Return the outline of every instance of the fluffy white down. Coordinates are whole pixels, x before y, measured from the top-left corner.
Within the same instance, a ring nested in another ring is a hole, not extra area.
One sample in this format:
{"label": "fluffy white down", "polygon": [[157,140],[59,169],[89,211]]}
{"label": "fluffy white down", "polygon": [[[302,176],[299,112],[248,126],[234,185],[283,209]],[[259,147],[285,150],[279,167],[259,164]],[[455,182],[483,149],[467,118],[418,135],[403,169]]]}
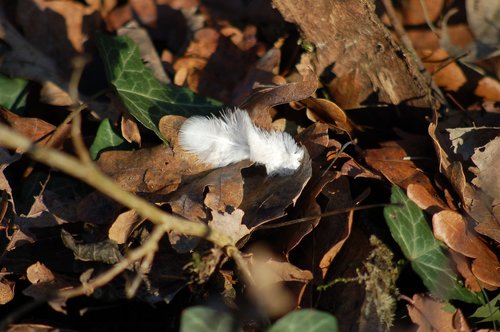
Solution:
{"label": "fluffy white down", "polygon": [[237,108],[233,111],[227,110],[223,112],[221,117],[204,117],[196,116],[187,119],[180,129],[179,141],[183,149],[197,155],[200,160],[217,168],[248,159],[265,166],[268,175],[290,175],[298,169],[304,156],[303,147],[299,146],[288,133],[274,131],[268,132],[256,127],[246,111]]}

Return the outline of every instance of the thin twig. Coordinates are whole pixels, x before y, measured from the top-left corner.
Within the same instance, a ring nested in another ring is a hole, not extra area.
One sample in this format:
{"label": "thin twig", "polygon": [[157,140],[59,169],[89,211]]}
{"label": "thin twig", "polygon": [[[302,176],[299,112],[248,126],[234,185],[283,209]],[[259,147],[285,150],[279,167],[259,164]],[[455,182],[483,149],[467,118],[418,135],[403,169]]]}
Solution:
{"label": "thin twig", "polygon": [[71,133],[71,137],[74,148],[76,153],[79,157],[81,161],[87,164],[93,163],[87,148],[85,145],[81,132],[81,113],[78,111],[72,121]]}
{"label": "thin twig", "polygon": [[157,225],[143,245],[130,251],[121,261],[117,263],[110,269],[78,287],[57,292],[54,296],[58,298],[68,299],[83,295],[89,295],[93,293],[95,289],[104,286],[117,276],[128,268],[131,264],[149,254],[157,251],[158,247],[158,243],[166,231],[166,224],[161,225]]}
{"label": "thin twig", "polygon": [[372,204],[370,205],[358,206],[339,209],[321,214],[317,215],[300,218],[283,222],[271,224],[260,226],[257,230],[271,229],[283,227],[305,222],[318,218],[337,215],[353,211],[365,210],[366,209],[385,207],[392,206],[401,206],[398,204]]}
{"label": "thin twig", "polygon": [[2,124],[0,124],[0,146],[12,149],[16,149],[20,152],[26,152],[35,160],[62,171],[88,184],[123,205],[136,210],[138,214],[156,224],[164,226],[166,231],[173,231],[187,235],[205,238],[209,241],[221,247],[231,246],[234,244],[231,238],[222,233],[212,229],[203,223],[195,223],[173,215],[168,214],[153,204],[129,192],[125,191],[92,164],[83,164],[78,159],[54,149],[34,144],[28,139]]}
{"label": "thin twig", "polygon": [[[243,279],[250,284],[254,284],[251,273],[239,250],[235,247],[234,242],[231,238],[222,233],[212,229],[208,225],[201,223],[196,223],[168,214],[156,206],[137,196],[122,189],[100,171],[91,163],[83,163],[79,160],[69,155],[54,149],[34,144],[28,139],[3,124],[0,124],[0,146],[15,150],[21,153],[26,152],[35,160],[60,170],[92,186],[128,208],[136,210],[138,214],[154,223],[156,227],[143,245],[130,251],[122,260],[105,272],[78,287],[59,291],[52,294],[48,294],[45,300],[49,301],[57,299],[67,299],[84,295],[91,295],[95,289],[105,285],[136,261],[156,251],[158,247],[158,242],[166,231],[173,231],[182,234],[204,238],[223,248],[228,256],[233,258],[238,267],[242,271]],[[18,315],[10,315],[0,322],[0,326],[5,326],[24,313],[19,312]],[[27,311],[41,303],[37,300],[33,304],[22,309]]]}
{"label": "thin twig", "polygon": [[130,251],[123,259],[105,272],[75,288],[60,290],[52,293],[46,294],[44,298],[38,298],[33,301],[28,303],[5,317],[0,322],[0,331],[3,331],[6,327],[22,317],[22,316],[44,303],[61,299],[65,301],[72,298],[84,295],[88,295],[93,294],[94,290],[105,285],[125,270],[136,261],[147,255],[152,254],[158,250],[158,243],[164,234],[164,225],[157,225],[153,231],[142,246]]}

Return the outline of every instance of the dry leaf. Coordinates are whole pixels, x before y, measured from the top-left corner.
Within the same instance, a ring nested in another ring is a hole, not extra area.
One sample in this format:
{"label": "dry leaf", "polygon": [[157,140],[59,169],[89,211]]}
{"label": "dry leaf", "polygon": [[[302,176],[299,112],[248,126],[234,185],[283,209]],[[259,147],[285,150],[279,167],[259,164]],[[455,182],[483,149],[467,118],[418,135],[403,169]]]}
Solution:
{"label": "dry leaf", "polygon": [[476,88],[473,93],[487,101],[500,102],[500,82],[493,78],[489,77],[485,77],[480,79]]}
{"label": "dry leaf", "polygon": [[414,323],[418,325],[419,327],[417,331],[421,332],[430,331],[441,331],[460,332],[471,331],[461,311],[454,308],[450,305],[439,301],[429,296],[417,294],[413,296],[412,301],[407,307],[410,317]]}
{"label": "dry leaf", "polygon": [[[289,311],[295,309],[299,305],[304,289],[313,277],[310,271],[300,269],[288,262],[278,261],[268,256],[272,255],[263,247],[255,246],[251,248],[252,254],[245,257],[248,263],[253,278],[255,282],[255,286],[250,290],[253,296],[258,298],[266,311],[271,317],[275,317],[280,316]],[[284,287],[284,284],[288,285],[290,288]]]}
{"label": "dry leaf", "polygon": [[452,128],[444,130],[444,126],[450,126],[451,119],[447,122],[442,122],[437,125],[433,123],[429,127],[429,133],[434,140],[435,146],[439,156],[441,170],[447,177],[459,195],[466,210],[476,221],[475,230],[482,234],[490,237],[500,243],[500,230],[498,204],[499,197],[498,186],[498,178],[495,166],[499,157],[497,147],[500,142],[498,136],[499,128],[495,127]]}
{"label": "dry leaf", "polygon": [[195,174],[203,170],[209,169],[209,166],[197,163],[195,157],[181,151],[173,150],[165,145],[160,145],[152,148],[145,148],[134,151],[108,151],[101,153],[100,157],[97,162],[98,166],[109,176],[117,182],[123,189],[134,192],[140,192],[162,194],[167,194],[177,189],[182,180],[182,175]]}
{"label": "dry leaf", "polygon": [[458,64],[454,61],[450,62],[446,65],[442,65],[449,59],[450,55],[443,49],[439,49],[427,54],[422,54],[423,62],[427,70],[433,75],[433,79],[439,87],[449,91],[457,91],[467,82],[467,78]]}
{"label": "dry leaf", "polygon": [[271,120],[268,109],[274,106],[288,103],[305,99],[312,95],[316,91],[318,84],[317,78],[309,67],[305,72],[301,82],[294,82],[276,86],[262,88],[258,89],[241,104],[241,108],[247,109],[253,121],[260,127],[267,129],[271,128]]}
{"label": "dry leaf", "polygon": [[10,324],[6,332],[53,332],[56,330],[62,332],[74,332],[77,330],[67,329],[60,329],[53,326],[42,324]]}
{"label": "dry leaf", "polygon": [[416,183],[410,183],[407,188],[407,194],[409,199],[416,203],[419,208],[423,210],[432,215],[448,208],[441,199],[437,196],[435,192],[432,195],[423,185]]}
{"label": "dry leaf", "polygon": [[409,0],[402,3],[402,23],[406,25],[419,25],[427,23],[426,18],[432,22],[434,22],[440,15],[444,5],[445,0],[427,0],[423,1],[417,0]]}
{"label": "dry leaf", "polygon": [[246,226],[242,224],[242,220],[244,213],[242,210],[236,209],[232,213],[220,212],[215,211],[212,215],[212,219],[208,223],[209,226],[216,230],[217,230],[233,239],[233,242],[236,243],[243,238],[249,234],[250,234],[250,230]]}
{"label": "dry leaf", "polygon": [[11,281],[8,280],[1,276],[0,281],[0,306],[9,302],[13,299],[15,295],[14,290],[15,286],[15,282]]}
{"label": "dry leaf", "polygon": [[[256,42],[255,36],[256,31],[244,30],[248,35],[243,38],[237,38],[236,36],[226,37],[223,29],[219,31],[213,28],[204,28],[194,32],[194,37],[189,46],[184,56],[178,59],[174,64],[174,68],[176,72],[187,72],[186,82],[190,89],[201,94],[213,97],[228,104],[232,104],[235,97],[242,92],[235,92],[236,87],[247,74],[255,65],[258,59],[257,51],[261,47]],[[241,33],[238,29],[231,27],[232,33]],[[219,81],[217,85],[212,84],[215,81]],[[254,41],[249,46],[248,41]],[[224,76],[224,81],[218,78]],[[230,28],[227,25],[225,29]]]}
{"label": "dry leaf", "polygon": [[0,8],[0,38],[10,46],[10,50],[2,58],[0,64],[1,71],[12,77],[22,77],[33,80],[42,84],[55,85],[55,89],[60,91],[64,94],[68,90],[69,82],[61,75],[56,61],[50,57],[41,52],[23,37],[19,33],[9,22],[6,18],[2,8]]}
{"label": "dry leaf", "polygon": [[27,118],[18,116],[18,115],[7,110],[0,106],[0,118],[12,128],[23,135],[27,137],[34,142],[38,142],[43,145],[48,141],[50,137],[49,134],[55,130],[55,126],[42,120],[38,118]]}
{"label": "dry leaf", "polygon": [[478,280],[486,284],[485,287],[491,290],[491,286],[500,287],[500,263],[495,255],[479,237],[468,229],[467,222],[459,213],[448,210],[436,214],[432,217],[434,233],[437,239],[441,240],[449,247],[455,251],[473,259],[472,262],[471,271]]}
{"label": "dry leaf", "polygon": [[[348,213],[322,218],[317,230],[320,235],[317,240],[317,247],[318,255],[322,259],[318,262],[322,277],[324,279],[333,260],[341,249],[350,235],[353,221],[353,212]],[[338,179],[328,184],[322,191],[329,200],[325,212],[333,211],[337,208],[342,208],[349,207],[354,205],[351,197],[349,185],[345,176]],[[328,237],[324,236],[329,233]]]}
{"label": "dry leaf", "polygon": [[[365,161],[370,167],[381,172],[389,181],[405,189],[409,184],[416,183],[422,185],[430,193],[435,196],[437,196],[432,184],[429,179],[418,167],[414,161],[408,159],[407,157],[412,156],[422,157],[423,155],[417,152],[415,154],[409,155],[411,151],[407,152],[403,147],[403,142],[382,142],[382,148],[365,150]],[[422,143],[413,147],[419,149],[422,147]],[[410,144],[406,144],[405,147]]]}
{"label": "dry leaf", "polygon": [[326,99],[323,99],[310,97],[299,102],[303,104],[307,107],[307,114],[308,118],[315,122],[321,120],[330,126],[334,129],[339,129],[349,134],[350,135],[352,133],[353,127],[350,121],[344,111],[334,103]]}
{"label": "dry leaf", "polygon": [[137,123],[133,117],[127,112],[123,112],[125,113],[122,113],[121,124],[121,132],[124,139],[130,143],[136,143],[140,148],[141,144],[141,135]]}
{"label": "dry leaf", "polygon": [[33,284],[35,284],[49,282],[53,281],[55,278],[54,274],[43,264],[43,263],[37,262],[36,263],[28,267],[26,274],[29,281]]}
{"label": "dry leaf", "polygon": [[112,224],[108,231],[108,235],[109,239],[114,241],[118,244],[124,244],[127,240],[133,231],[135,229],[146,219],[142,217],[134,210],[128,210],[128,211],[121,213]]}

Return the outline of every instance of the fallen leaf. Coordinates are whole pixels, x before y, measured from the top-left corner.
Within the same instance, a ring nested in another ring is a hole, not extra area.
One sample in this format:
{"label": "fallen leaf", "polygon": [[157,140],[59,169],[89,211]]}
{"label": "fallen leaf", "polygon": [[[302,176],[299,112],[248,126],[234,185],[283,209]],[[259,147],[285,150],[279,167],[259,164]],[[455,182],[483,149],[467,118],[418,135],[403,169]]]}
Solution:
{"label": "fallen leaf", "polygon": [[9,52],[2,56],[2,60],[0,64],[0,69],[5,73],[12,77],[21,77],[35,81],[44,85],[48,84],[54,87],[53,89],[65,96],[65,102],[71,100],[67,93],[69,85],[68,80],[63,78],[56,61],[40,51],[23,37],[19,33],[9,22],[6,18],[3,9],[0,9],[0,39],[4,40],[10,47]]}
{"label": "fallen leaf", "polygon": [[258,126],[269,130],[271,126],[271,119],[268,111],[271,107],[296,101],[302,100],[311,96],[316,90],[318,86],[317,78],[309,67],[305,72],[300,82],[293,82],[281,85],[269,87],[265,87],[258,89],[243,102],[240,107],[248,110],[251,118]]}
{"label": "fallen leaf", "polygon": [[123,244],[127,241],[133,230],[137,228],[145,219],[138,214],[135,210],[128,210],[128,211],[121,213],[112,224],[108,231],[108,235],[109,239],[114,241],[118,244]]}
{"label": "fallen leaf", "polygon": [[427,23],[427,19],[428,20],[433,23],[440,15],[444,5],[444,0],[435,1],[433,0],[420,1],[418,0],[410,0],[402,3],[401,14],[402,12],[402,23],[406,25],[419,25]]}
{"label": "fallen leaf", "polygon": [[449,91],[457,91],[467,82],[467,78],[458,64],[454,61],[447,64],[443,65],[450,57],[447,51],[443,49],[439,49],[421,55],[424,64],[427,70],[432,74],[434,82],[440,87]]}
{"label": "fallen leaf", "polygon": [[455,332],[469,331],[470,329],[460,309],[454,308],[451,304],[437,300],[429,296],[417,294],[412,297],[412,301],[407,306],[408,312],[412,321],[420,327],[416,330],[420,332],[429,331],[457,331]]}
{"label": "fallen leaf", "polygon": [[76,220],[96,225],[107,225],[113,222],[122,209],[122,206],[103,194],[97,191],[91,193],[80,199],[76,207]]}
{"label": "fallen leaf", "polygon": [[[479,225],[475,227],[477,231],[484,234],[494,234],[497,241],[500,236],[500,176],[498,175],[497,166],[500,159],[500,137],[497,137],[485,145],[477,148],[471,158],[472,161],[476,166],[469,170],[477,176],[472,180],[472,184],[477,187],[476,196],[471,204],[471,211],[475,216],[477,209],[477,200],[480,199],[482,204],[485,204],[487,209],[491,214],[486,223],[484,219],[477,219]],[[494,225],[496,220],[496,228]],[[491,229],[492,225],[495,228]]]}
{"label": "fallen leaf", "polygon": [[[211,215],[233,210],[239,207],[243,199],[243,186],[242,169],[247,167],[253,163],[247,160],[233,165],[215,169],[207,172],[200,177],[187,181],[169,197],[167,203],[172,212],[185,218],[191,221],[208,222]],[[169,232],[170,241],[175,250],[181,253],[189,252],[195,248],[199,243],[199,239],[187,236],[180,235],[175,232]],[[234,235],[234,230],[229,229]],[[209,189],[211,192],[209,196]]]}
{"label": "fallen leaf", "polygon": [[[351,233],[352,224],[354,219],[352,211],[348,213],[340,214],[335,216],[323,217],[317,229],[319,236],[316,249],[321,260],[319,262],[319,267],[321,271],[322,278],[324,279],[333,260],[341,249],[349,237]],[[349,185],[345,176],[338,179],[328,184],[322,191],[328,199],[325,212],[333,211],[337,208],[343,208],[355,205],[351,197]],[[329,236],[321,236],[324,234]]]}
{"label": "fallen leaf", "polygon": [[236,243],[243,238],[249,234],[250,234],[250,230],[246,226],[242,224],[242,220],[244,213],[242,210],[237,209],[230,213],[222,212],[215,211],[212,215],[212,220],[209,221],[208,224],[212,228],[221,232],[233,239],[233,242]]}
{"label": "fallen leaf", "polygon": [[231,104],[238,105],[244,102],[244,101],[251,93],[254,87],[257,86],[276,84],[278,76],[274,75],[278,73],[281,56],[280,46],[276,43],[273,48],[269,49],[247,72],[245,78],[240,81],[233,90],[233,96]]}
{"label": "fallen leaf", "polygon": [[15,221],[18,226],[24,229],[30,229],[50,227],[64,224],[72,222],[76,222],[76,213],[73,199],[61,196],[50,190],[45,190],[35,197],[34,201],[28,213],[16,216]]}
{"label": "fallen leaf", "polygon": [[381,143],[382,147],[378,149],[367,149],[364,153],[364,158],[367,164],[372,168],[381,172],[388,180],[397,185],[405,188],[409,185],[414,183],[422,185],[428,192],[437,197],[434,187],[428,177],[420,170],[415,161],[407,157],[415,157],[420,158],[425,156],[425,152],[422,148],[425,144],[414,145],[413,150],[407,151],[409,145],[411,150],[411,141],[404,142],[402,141],[391,141]]}
{"label": "fallen leaf", "polygon": [[55,126],[42,120],[38,118],[30,118],[22,117],[5,109],[0,106],[0,118],[12,128],[23,135],[27,137],[32,141],[43,145],[46,144],[50,137],[49,134],[55,130]]}
{"label": "fallen leaf", "polygon": [[[325,286],[330,282],[338,282],[328,287],[322,289],[319,297],[317,299],[311,295],[304,299],[311,301],[309,305],[315,304],[322,308],[332,308],[332,313],[339,318],[339,331],[347,331],[358,330],[361,316],[361,309],[366,295],[365,286],[357,282],[342,282],[342,280],[357,278],[359,270],[363,268],[362,263],[373,249],[369,242],[368,235],[358,228],[354,226],[350,235],[347,239],[343,249],[337,254],[325,278],[321,278],[321,273],[314,273],[315,278],[311,292],[318,291],[319,286]],[[311,239],[309,247],[301,248],[307,253],[303,259],[311,261],[311,254],[314,250],[314,239]],[[348,248],[356,248],[356,250],[351,250]],[[327,238],[328,233],[323,236]],[[316,234],[324,235],[321,232]]]}
{"label": "fallen leaf", "polygon": [[[108,151],[102,152],[97,162],[102,171],[108,175],[124,189],[133,192],[140,192],[166,194],[175,190],[181,182],[181,174],[178,172],[186,172],[188,167],[183,159],[179,160],[183,155],[174,155],[173,150],[167,146],[162,145],[151,148],[145,148],[134,151]],[[184,164],[185,168],[181,168]]]}
{"label": "fallen leaf", "polygon": [[[5,331],[10,332],[51,332],[58,328],[55,327],[50,325],[40,324],[24,324],[20,323],[22,324],[10,324],[7,330]],[[58,329],[59,331],[64,332],[74,332],[77,330],[67,329]]]}
{"label": "fallen leaf", "polygon": [[465,218],[458,213],[450,210],[446,210],[435,214],[432,219],[434,234],[436,238],[444,242],[448,247],[461,254],[472,259],[471,271],[477,279],[486,284],[484,288],[500,287],[500,263],[495,255],[479,237],[468,229],[468,224]]}
{"label": "fallen leaf", "polygon": [[90,39],[100,25],[100,16],[98,12],[99,5],[96,1],[85,5],[78,2],[69,2],[38,0],[20,0],[17,6],[17,22],[22,28],[24,37],[38,49],[48,56],[56,61],[66,75],[71,74],[71,60],[78,54],[83,54],[85,50],[84,44]]}
{"label": "fallen leaf", "polygon": [[66,308],[66,299],[62,298],[51,299],[55,293],[62,290],[66,290],[78,286],[76,280],[70,280],[67,278],[59,276],[55,280],[48,282],[44,282],[33,284],[24,289],[22,293],[35,299],[40,301],[47,302],[52,308],[54,310],[61,313],[67,314]]}
{"label": "fallen leaf", "polygon": [[251,230],[269,221],[276,219],[285,215],[285,209],[290,206],[294,205],[305,186],[311,177],[312,171],[310,159],[306,150],[301,165],[296,172],[288,176],[284,176],[268,177],[262,167],[253,169],[244,177],[243,190],[243,199],[239,208],[245,211],[244,224]]}
{"label": "fallen leaf", "polygon": [[38,262],[34,264],[30,266],[29,266],[26,272],[26,275],[28,279],[32,284],[36,284],[40,283],[49,282],[53,281],[55,278],[54,274],[42,263]]}
{"label": "fallen leaf", "polygon": [[3,277],[1,278],[0,279],[0,304],[3,305],[9,302],[13,299],[15,295],[14,291],[15,287],[15,282],[13,281],[9,281]]}
{"label": "fallen leaf", "polygon": [[130,143],[136,143],[140,148],[141,144],[141,136],[138,125],[137,124],[133,118],[128,114],[130,113],[123,113],[122,115],[121,126],[121,131],[124,139],[128,141]]}
{"label": "fallen leaf", "polygon": [[[4,173],[5,169],[11,164],[15,162],[21,158],[20,154],[13,153],[15,154],[10,154],[7,149],[1,148],[0,149],[0,190],[5,190],[8,195],[11,196],[12,194],[12,189],[7,178]],[[10,198],[11,203],[13,203],[11,199]]]}
{"label": "fallen leaf", "polygon": [[[429,133],[433,140],[440,162],[440,169],[446,176],[459,195],[466,211],[473,217],[476,222],[475,230],[480,233],[500,242],[499,212],[496,208],[499,195],[497,187],[498,179],[495,170],[495,162],[499,157],[497,152],[500,141],[498,137],[498,127],[485,127],[481,126],[468,128],[452,128],[449,119],[447,122],[433,123],[429,127]],[[446,125],[451,128],[445,129]]]}
{"label": "fallen leaf", "polygon": [[489,77],[485,77],[480,79],[476,88],[473,93],[487,101],[500,102],[500,82],[496,79]]}
{"label": "fallen leaf", "polygon": [[303,104],[307,107],[307,114],[308,118],[315,122],[321,120],[327,124],[333,129],[338,129],[350,135],[353,129],[353,125],[343,110],[334,103],[326,99],[323,99],[310,97],[299,102]]}
{"label": "fallen leaf", "polygon": [[[210,96],[226,103],[231,104],[237,93],[241,95],[241,91],[237,92],[235,90],[239,84],[255,66],[258,59],[257,51],[261,46],[257,44],[255,36],[256,30],[252,31],[247,29],[243,32],[234,27],[226,26],[219,30],[214,28],[204,28],[195,32],[193,37],[184,56],[178,59],[174,64],[174,68],[177,72],[184,70],[187,74],[186,80],[189,87],[194,91],[204,95]],[[218,80],[219,84],[215,85],[211,83],[222,75],[224,76],[224,80]],[[247,34],[246,38],[238,38],[237,35]],[[225,37],[224,33],[232,32],[232,34]],[[246,44],[249,40],[254,42],[250,45]]]}
{"label": "fallen leaf", "polygon": [[434,216],[434,214],[449,208],[434,192],[434,195],[427,191],[427,190],[423,185],[416,183],[410,183],[407,188],[407,192],[408,198],[414,202],[421,209],[426,211],[430,215]]}
{"label": "fallen leaf", "polygon": [[64,230],[61,230],[61,237],[65,246],[72,251],[75,256],[75,258],[84,261],[88,261],[103,262],[109,264],[115,264],[124,258],[123,257],[116,243],[110,240],[106,240],[96,243],[81,244],[77,243],[71,234]]}
{"label": "fallen leaf", "polygon": [[323,123],[314,123],[297,135],[297,141],[305,146],[313,159],[311,180],[308,181],[295,207],[290,213],[291,218],[311,217],[315,217],[310,220],[285,227],[280,227],[272,231],[276,233],[274,237],[272,232],[268,234],[273,238],[273,247],[279,252],[283,252],[288,255],[302,240],[306,236],[317,226],[320,220],[321,207],[317,200],[325,186],[339,177],[339,173],[320,175],[324,172],[325,156],[325,152],[331,142],[328,136],[328,126]]}
{"label": "fallen leaf", "polygon": [[[252,253],[244,257],[248,263],[252,276],[255,281],[255,286],[251,289],[252,295],[258,298],[266,311],[271,317],[277,317],[295,308],[299,305],[304,289],[313,277],[310,271],[300,269],[286,261],[277,261],[268,255],[272,255],[262,247],[254,246],[251,250]],[[288,285],[291,288],[286,288],[284,284]],[[296,287],[292,286],[296,283]]]}
{"label": "fallen leaf", "polygon": [[467,0],[465,2],[468,24],[475,38],[474,42],[477,48],[478,48],[476,58],[481,59],[495,56],[500,54],[500,50],[498,44],[498,28],[494,24],[490,24],[490,22],[498,22],[500,19],[500,5],[495,1],[485,1]]}

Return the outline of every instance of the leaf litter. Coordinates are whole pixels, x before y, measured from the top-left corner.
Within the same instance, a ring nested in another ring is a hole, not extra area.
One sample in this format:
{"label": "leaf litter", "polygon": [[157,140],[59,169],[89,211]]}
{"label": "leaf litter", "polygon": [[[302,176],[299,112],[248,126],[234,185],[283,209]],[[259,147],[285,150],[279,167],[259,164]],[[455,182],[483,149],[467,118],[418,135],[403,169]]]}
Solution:
{"label": "leaf litter", "polygon": [[[413,323],[420,330],[494,329],[498,324],[500,273],[498,246],[500,240],[498,164],[498,104],[500,94],[498,50],[492,27],[484,23],[498,16],[498,5],[414,0],[393,7],[389,0],[375,10],[373,1],[337,3],[273,2],[171,1],[64,1],[29,0],[0,6],[0,39],[8,48],[0,54],[0,89],[9,93],[1,98],[0,122],[41,145],[81,156],[76,140],[81,137],[97,167],[123,189],[140,196],[166,212],[203,225],[228,237],[242,254],[242,261],[228,259],[224,250],[203,239],[171,230],[139,260],[133,260],[99,288],[92,283],[127,260],[128,254],[147,246],[156,229],[131,206],[122,206],[92,188],[42,164],[32,162],[23,152],[1,149],[1,225],[0,294],[2,327],[12,331],[37,324],[37,328],[120,327],[125,330],[137,328],[188,330],[197,315],[214,321],[199,320],[200,329],[219,326],[228,331],[239,327],[264,331],[272,321],[279,320],[271,329],[308,327],[310,320],[296,321],[293,315],[323,319],[328,331],[410,329]],[[264,167],[245,161],[214,169],[181,148],[177,133],[188,116],[216,114],[233,105],[245,108],[256,125],[266,130],[287,131],[307,152],[297,172],[287,176],[267,176]],[[40,307],[31,308],[31,315],[19,316],[30,297],[71,318],[72,323]],[[82,102],[81,134],[71,128],[77,99]],[[134,319],[101,307],[107,303],[122,309],[135,307]],[[234,315],[214,317],[211,307],[227,306]],[[352,207],[392,202],[396,205],[372,209],[349,211]],[[88,286],[78,301],[64,295]],[[76,56],[86,60],[79,75],[73,60]],[[331,314],[304,310],[288,314],[298,308],[313,308]],[[98,325],[98,317],[106,317],[107,324]]]}

